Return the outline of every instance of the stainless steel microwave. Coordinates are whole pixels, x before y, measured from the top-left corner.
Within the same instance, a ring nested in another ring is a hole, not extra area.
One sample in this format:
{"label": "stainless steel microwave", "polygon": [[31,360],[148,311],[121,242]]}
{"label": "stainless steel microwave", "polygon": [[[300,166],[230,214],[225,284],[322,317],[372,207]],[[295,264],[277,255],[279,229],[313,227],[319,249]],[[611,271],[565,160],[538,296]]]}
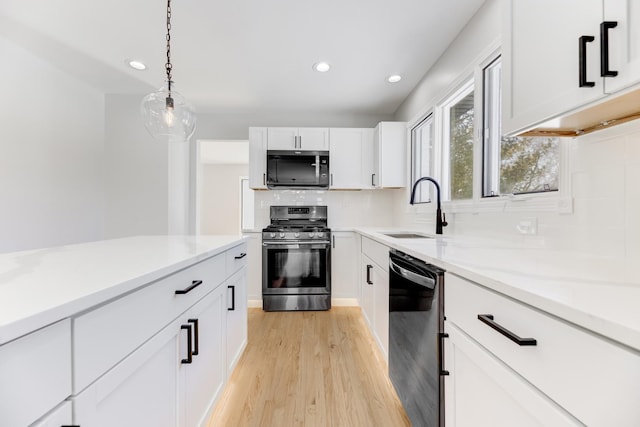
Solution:
{"label": "stainless steel microwave", "polygon": [[267,150],[267,173],[266,184],[269,189],[329,189],[329,151]]}

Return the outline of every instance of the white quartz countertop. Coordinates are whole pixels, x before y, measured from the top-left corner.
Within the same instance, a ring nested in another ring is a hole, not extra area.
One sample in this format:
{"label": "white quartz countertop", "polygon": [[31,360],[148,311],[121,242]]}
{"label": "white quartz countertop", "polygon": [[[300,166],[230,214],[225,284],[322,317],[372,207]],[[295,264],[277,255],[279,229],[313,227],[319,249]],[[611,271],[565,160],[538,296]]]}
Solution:
{"label": "white quartz countertop", "polygon": [[602,257],[544,249],[521,248],[515,245],[481,238],[466,238],[462,236],[434,236],[428,239],[397,239],[386,236],[382,233],[401,231],[390,229],[354,228],[357,232],[376,241],[443,268],[449,272],[470,280],[589,330],[640,351],[640,278],[638,265],[619,257]]}
{"label": "white quartz countertop", "polygon": [[225,251],[239,244],[244,239],[240,236],[140,236],[4,254],[0,254],[0,345],[28,333],[112,299],[195,263]]}

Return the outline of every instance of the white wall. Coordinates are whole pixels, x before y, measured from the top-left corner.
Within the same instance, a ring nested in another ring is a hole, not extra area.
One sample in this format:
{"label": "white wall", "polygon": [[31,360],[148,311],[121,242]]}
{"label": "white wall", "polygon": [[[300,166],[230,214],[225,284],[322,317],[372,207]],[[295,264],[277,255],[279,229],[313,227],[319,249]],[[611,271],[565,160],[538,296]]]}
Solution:
{"label": "white wall", "polygon": [[101,93],[66,72],[59,69],[6,38],[0,35],[0,55],[3,64],[0,68],[0,122],[2,124],[0,150],[0,252],[5,252],[103,239],[104,186],[103,181],[104,99]]}
{"label": "white wall", "polygon": [[200,206],[201,234],[240,234],[240,176],[248,176],[248,165],[218,164],[202,164],[201,202]]}
{"label": "white wall", "polygon": [[168,179],[168,147],[166,143],[153,140],[144,127],[139,108],[143,95],[107,95],[105,103],[105,186],[106,193],[105,234],[107,238],[149,234],[168,234]]}

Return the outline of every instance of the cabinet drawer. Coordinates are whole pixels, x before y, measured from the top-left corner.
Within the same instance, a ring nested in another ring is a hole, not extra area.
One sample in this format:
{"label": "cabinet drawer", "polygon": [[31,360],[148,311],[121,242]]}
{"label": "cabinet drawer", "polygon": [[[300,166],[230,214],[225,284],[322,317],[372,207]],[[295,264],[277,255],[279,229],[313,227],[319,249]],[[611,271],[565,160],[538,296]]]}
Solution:
{"label": "cabinet drawer", "polygon": [[0,417],[0,426],[19,427],[29,425],[58,405],[71,394],[71,322],[67,319],[11,342],[0,347]]}
{"label": "cabinet drawer", "polygon": [[388,247],[373,240],[363,236],[362,239],[362,252],[367,255],[370,259],[380,266],[383,270],[387,271],[389,262],[389,247]]}
{"label": "cabinet drawer", "polygon": [[[201,298],[222,283],[226,276],[226,261],[225,254],[220,254],[157,281],[143,288],[74,319],[73,323],[74,349],[74,375],[73,390],[75,395],[129,354]],[[176,290],[189,291],[182,294],[176,294]],[[196,281],[203,281],[200,285],[193,287]]]}
{"label": "cabinet drawer", "polygon": [[[610,425],[623,426],[640,425],[640,408],[637,404],[638,385],[640,381],[640,355],[636,352],[614,344],[556,318],[464,279],[448,274],[445,281],[445,309],[447,321],[455,324],[488,350],[586,425]],[[483,314],[492,314],[494,321],[520,337],[536,339],[536,346],[520,346],[478,319]]]}
{"label": "cabinet drawer", "polygon": [[226,252],[226,262],[227,276],[231,276],[236,272],[247,265],[248,251],[248,247],[247,243],[243,243],[230,249]]}

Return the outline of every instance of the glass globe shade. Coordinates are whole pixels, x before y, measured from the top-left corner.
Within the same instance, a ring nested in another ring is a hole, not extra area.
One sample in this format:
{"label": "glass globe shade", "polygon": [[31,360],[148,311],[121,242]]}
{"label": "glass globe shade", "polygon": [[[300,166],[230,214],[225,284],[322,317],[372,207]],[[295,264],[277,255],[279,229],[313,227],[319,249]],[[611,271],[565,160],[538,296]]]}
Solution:
{"label": "glass globe shade", "polygon": [[171,86],[171,93],[168,89],[168,84],[166,84],[157,91],[149,94],[142,99],[141,106],[141,111],[145,127],[154,138],[158,140],[179,143],[188,141],[195,131],[196,125],[196,117],[194,108],[191,105],[180,93],[174,90],[175,85],[172,81]]}

